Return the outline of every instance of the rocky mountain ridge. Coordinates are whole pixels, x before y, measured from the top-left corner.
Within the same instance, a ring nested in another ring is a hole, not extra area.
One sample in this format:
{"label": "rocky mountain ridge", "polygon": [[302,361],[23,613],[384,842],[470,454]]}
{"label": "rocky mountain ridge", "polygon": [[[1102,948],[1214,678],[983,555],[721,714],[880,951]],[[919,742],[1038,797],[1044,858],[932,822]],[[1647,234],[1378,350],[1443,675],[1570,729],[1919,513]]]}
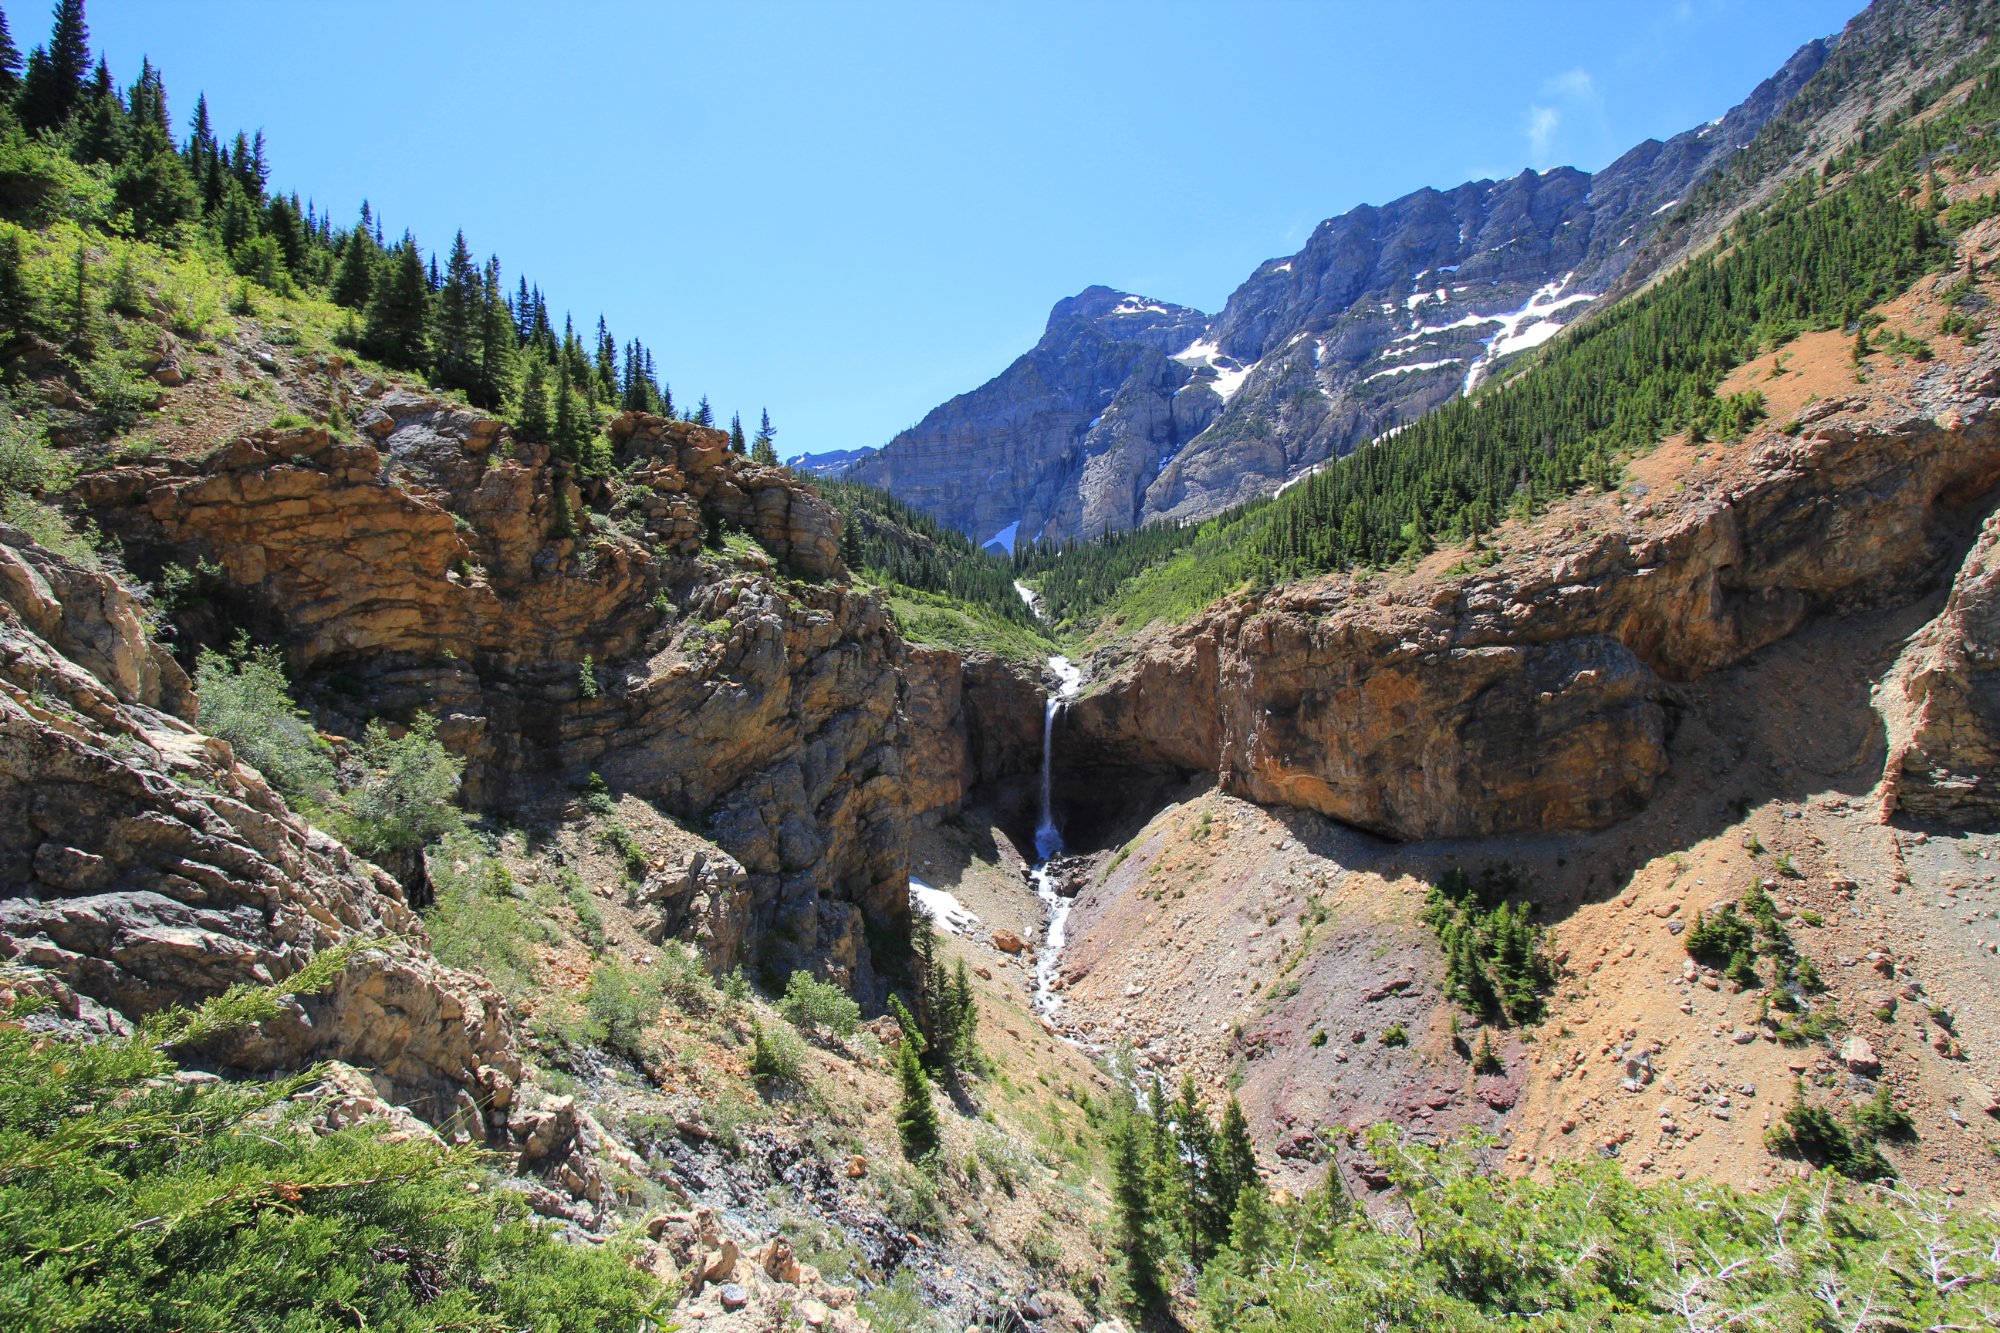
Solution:
{"label": "rocky mountain ridge", "polygon": [[[1321,223],[1300,252],[1261,264],[1215,316],[1099,287],[1057,304],[1041,343],[991,382],[943,405],[844,474],[883,488],[984,542],[1063,541],[1162,520],[1189,521],[1259,497],[1487,380],[1505,359],[1536,347],[1610,296],[1622,295],[1708,241],[1739,209],[1828,153],[1912,90],[1914,69],[1940,67],[1980,21],[1962,7],[1913,2],[1874,5],[1835,39],[1810,41],[1725,116],[1662,142],[1647,140],[1595,175],[1568,168],[1416,192],[1383,206],[1363,206]],[[1684,207],[1708,182],[1727,176],[1727,191]]]}

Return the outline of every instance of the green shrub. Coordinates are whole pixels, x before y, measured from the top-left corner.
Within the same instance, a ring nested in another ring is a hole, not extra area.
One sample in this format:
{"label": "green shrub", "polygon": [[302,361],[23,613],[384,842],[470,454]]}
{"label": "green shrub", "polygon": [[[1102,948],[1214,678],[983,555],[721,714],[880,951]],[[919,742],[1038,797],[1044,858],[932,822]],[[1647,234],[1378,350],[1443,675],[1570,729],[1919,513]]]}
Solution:
{"label": "green shrub", "polygon": [[1402,1047],[1408,1045],[1408,1036],[1404,1024],[1400,1021],[1396,1021],[1383,1031],[1378,1039],[1380,1044],[1385,1047]]}
{"label": "green shrub", "polygon": [[596,969],[587,988],[585,1003],[594,1038],[610,1052],[636,1061],[644,1059],[643,1033],[658,1015],[660,997],[655,979],[649,974],[625,968],[615,960],[607,960]]}
{"label": "green shrub", "polygon": [[1873,1146],[1873,1135],[1840,1121],[1830,1110],[1798,1100],[1784,1112],[1780,1120],[1765,1133],[1766,1146],[1775,1154],[1800,1158],[1816,1166],[1829,1167],[1847,1177],[1864,1180],[1885,1179],[1894,1172]]}
{"label": "green shrub", "polygon": [[[537,933],[524,914],[512,876],[501,861],[485,853],[469,833],[449,839],[432,858],[433,901],[423,913],[431,938],[433,953],[444,963],[483,975],[512,997],[525,992],[536,962],[530,942]],[[455,867],[462,862],[467,868],[461,872]]]}
{"label": "green shrub", "polygon": [[450,755],[436,738],[436,719],[421,714],[401,738],[394,737],[381,722],[371,722],[365,731],[359,757],[361,776],[345,797],[349,816],[342,831],[355,849],[371,857],[412,853],[464,825],[464,816],[455,804],[464,762]]}
{"label": "green shrub", "polygon": [[1445,990],[1449,998],[1480,1018],[1526,1024],[1538,1021],[1544,1009],[1543,995],[1554,983],[1556,968],[1545,952],[1543,929],[1531,921],[1533,907],[1524,897],[1530,886],[1507,866],[1487,866],[1476,880],[1456,868],[1447,872],[1427,893],[1423,919],[1436,931],[1446,964]]}
{"label": "green shrub", "polygon": [[859,1023],[859,1005],[835,984],[820,981],[803,971],[794,971],[789,978],[785,993],[777,1006],[780,1013],[793,1024],[802,1029],[822,1027],[841,1037],[851,1036]]}
{"label": "green shrub", "polygon": [[[0,1326],[32,1333],[62,1330],[337,1330],[535,1329],[539,1333],[635,1328],[657,1313],[663,1292],[652,1277],[632,1269],[627,1245],[572,1246],[529,1216],[521,1193],[487,1188],[479,1154],[429,1140],[388,1141],[371,1125],[320,1135],[305,1125],[317,1102],[312,1072],[269,1082],[177,1082],[172,1051],[215,1033],[277,1014],[276,992],[236,990],[196,1010],[155,1013],[135,1035],[76,1045],[23,1025],[32,1004],[17,1004],[0,1027],[0,1252]],[[342,958],[326,954],[283,988],[314,990],[330,981]]]}
{"label": "green shrub", "polygon": [[273,646],[252,647],[246,638],[239,638],[228,657],[204,648],[198,656],[194,683],[199,702],[198,720],[204,731],[229,742],[240,759],[258,769],[288,798],[324,802],[335,787],[335,769],[326,747],[294,702],[279,651]]}
{"label": "green shrub", "polygon": [[768,1027],[757,1023],[753,1028],[752,1051],[749,1064],[753,1078],[760,1084],[782,1083],[797,1084],[804,1082],[805,1049],[797,1034],[787,1027]]}
{"label": "green shrub", "polygon": [[1754,945],[1754,931],[1751,923],[1739,916],[1734,904],[1726,904],[1711,916],[1698,913],[1694,922],[1684,935],[1684,946],[1689,955],[1704,965],[1719,968],[1727,967],[1737,953],[1750,951]]}

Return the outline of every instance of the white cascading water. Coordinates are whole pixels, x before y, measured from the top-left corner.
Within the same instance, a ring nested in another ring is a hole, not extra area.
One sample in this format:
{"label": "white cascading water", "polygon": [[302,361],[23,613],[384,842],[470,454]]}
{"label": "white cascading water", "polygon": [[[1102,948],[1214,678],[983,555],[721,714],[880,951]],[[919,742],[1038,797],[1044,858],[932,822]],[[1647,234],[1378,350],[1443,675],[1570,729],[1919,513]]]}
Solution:
{"label": "white cascading water", "polygon": [[[1074,900],[1058,893],[1049,865],[1064,850],[1060,830],[1053,813],[1051,787],[1054,729],[1061,711],[1079,693],[1083,672],[1063,655],[1049,657],[1046,667],[1059,685],[1046,699],[1042,742],[1038,819],[1034,834],[1036,861],[1031,873],[1037,894],[1048,912],[1045,936],[1036,962],[1034,1008],[1051,1021],[1062,1000],[1053,989],[1060,954],[1066,940],[1066,922]],[[1033,590],[1017,580],[1013,586],[1034,617],[1041,618],[1040,600]]]}

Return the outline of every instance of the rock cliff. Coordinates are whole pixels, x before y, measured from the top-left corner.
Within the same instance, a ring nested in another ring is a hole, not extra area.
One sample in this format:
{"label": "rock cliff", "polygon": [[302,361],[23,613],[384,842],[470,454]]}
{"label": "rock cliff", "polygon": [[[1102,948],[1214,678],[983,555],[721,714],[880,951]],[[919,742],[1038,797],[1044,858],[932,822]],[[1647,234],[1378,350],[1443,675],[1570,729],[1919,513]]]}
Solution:
{"label": "rock cliff", "polygon": [[[1987,349],[1916,377],[1907,394],[1817,402],[1785,431],[1767,430],[1695,472],[1668,498],[1624,508],[1613,496],[1579,500],[1488,572],[1388,581],[1321,580],[1226,604],[1179,630],[1151,632],[1126,654],[1093,669],[1101,684],[1072,707],[1061,739],[1066,762],[1146,764],[1217,772],[1225,790],[1256,801],[1300,806],[1394,838],[1456,837],[1606,825],[1639,809],[1664,769],[1676,684],[1702,677],[1788,635],[1818,610],[1904,602],[1936,581],[1977,500],[2000,482],[2000,353]],[[1984,565],[1975,562],[1952,612],[1976,644]],[[1940,697],[1918,742],[1958,714]],[[1978,771],[1976,743],[1954,764]]]}
{"label": "rock cliff", "polygon": [[37,971],[55,988],[57,1022],[86,1031],[115,1031],[167,1005],[196,1003],[236,985],[280,982],[328,946],[357,937],[399,941],[360,954],[329,992],[287,1000],[280,1018],[226,1039],[205,1055],[222,1067],[246,1070],[297,1069],[328,1058],[367,1068],[373,1092],[460,1136],[478,1139],[505,1126],[522,1068],[499,993],[482,980],[442,967],[425,952],[423,927],[393,880],[290,812],[259,775],[185,720],[192,702],[185,675],[148,635],[142,610],[115,580],[44,551],[17,529],[0,527],[0,959]]}
{"label": "rock cliff", "polygon": [[[362,439],[340,439],[319,428],[257,431],[196,459],[113,468],[84,477],[76,494],[143,569],[211,562],[240,614],[281,642],[325,726],[353,734],[369,716],[437,715],[443,741],[467,760],[466,795],[479,808],[519,810],[597,775],[707,830],[749,874],[713,922],[714,965],[806,963],[866,981],[865,922],[894,926],[904,915],[909,803],[899,676],[904,648],[879,600],[844,585],[835,512],[788,475],[729,454],[722,432],[633,414],[613,421],[620,482],[590,481],[587,494],[542,446],[515,443],[497,420],[438,400],[360,383],[352,409]],[[706,555],[704,541],[734,530],[753,540]]]}

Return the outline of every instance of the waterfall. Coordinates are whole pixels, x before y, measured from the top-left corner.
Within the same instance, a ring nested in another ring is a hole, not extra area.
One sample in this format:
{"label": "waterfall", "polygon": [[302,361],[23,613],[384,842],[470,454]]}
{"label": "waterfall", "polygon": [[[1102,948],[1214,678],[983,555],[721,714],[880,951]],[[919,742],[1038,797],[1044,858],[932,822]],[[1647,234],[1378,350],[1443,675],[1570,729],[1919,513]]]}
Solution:
{"label": "waterfall", "polygon": [[[1049,865],[1063,852],[1063,841],[1052,803],[1052,772],[1055,726],[1062,712],[1081,690],[1082,671],[1065,656],[1055,655],[1046,660],[1046,670],[1058,683],[1045,701],[1041,752],[1038,819],[1034,833],[1036,863],[1031,872],[1037,895],[1046,907],[1047,921],[1044,939],[1037,954],[1033,1007],[1050,1021],[1062,1002],[1053,989],[1060,955],[1066,939],[1066,922],[1074,901],[1059,892]],[[1014,588],[1037,620],[1041,616],[1040,600],[1033,590],[1016,580]]]}
{"label": "waterfall", "polygon": [[1066,940],[1066,922],[1074,900],[1059,893],[1049,865],[1063,852],[1063,842],[1052,804],[1052,766],[1055,725],[1063,710],[1081,688],[1081,671],[1059,654],[1048,659],[1047,668],[1059,683],[1045,703],[1041,762],[1039,814],[1034,836],[1037,861],[1032,872],[1037,894],[1044,904],[1048,917],[1044,941],[1037,955],[1034,1002],[1037,1011],[1051,1018],[1061,1003],[1053,988],[1060,954]]}

